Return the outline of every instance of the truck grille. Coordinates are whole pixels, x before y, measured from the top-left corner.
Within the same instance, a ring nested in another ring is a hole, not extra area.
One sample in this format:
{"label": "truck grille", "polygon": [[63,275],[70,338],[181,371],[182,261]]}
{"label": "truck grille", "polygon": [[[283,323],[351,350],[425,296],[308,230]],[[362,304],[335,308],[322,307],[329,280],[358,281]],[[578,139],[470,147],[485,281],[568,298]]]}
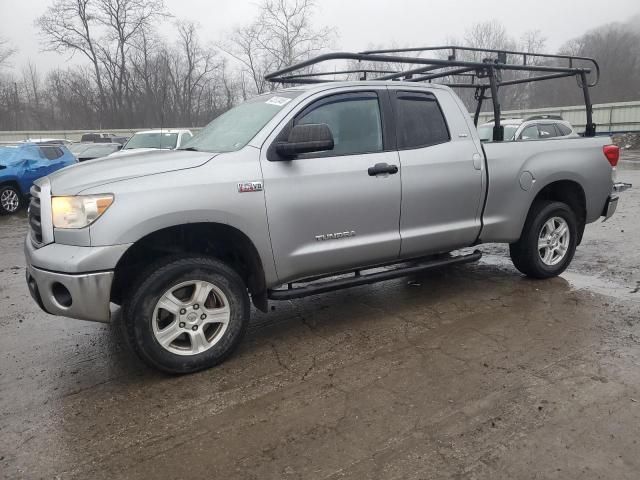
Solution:
{"label": "truck grille", "polygon": [[41,246],[43,244],[41,211],[40,192],[40,187],[34,185],[31,189],[31,198],[28,213],[28,219],[30,227],[30,233],[33,244],[37,247]]}

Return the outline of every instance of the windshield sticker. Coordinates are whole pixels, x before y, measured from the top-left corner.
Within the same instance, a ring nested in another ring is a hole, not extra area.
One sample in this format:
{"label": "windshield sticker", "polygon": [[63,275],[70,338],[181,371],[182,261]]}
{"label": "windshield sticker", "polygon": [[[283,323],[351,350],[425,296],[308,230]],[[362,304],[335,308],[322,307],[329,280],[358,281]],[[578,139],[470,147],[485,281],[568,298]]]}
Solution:
{"label": "windshield sticker", "polygon": [[271,105],[273,105],[281,107],[285,105],[291,101],[291,99],[290,98],[274,96],[268,100],[264,103]]}

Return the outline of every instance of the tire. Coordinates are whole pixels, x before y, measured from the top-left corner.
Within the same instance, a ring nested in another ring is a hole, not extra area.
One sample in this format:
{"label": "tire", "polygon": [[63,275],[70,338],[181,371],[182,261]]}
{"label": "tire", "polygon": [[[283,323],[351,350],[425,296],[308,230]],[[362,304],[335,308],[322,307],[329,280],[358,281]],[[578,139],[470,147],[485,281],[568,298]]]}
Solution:
{"label": "tire", "polygon": [[0,186],[0,215],[8,215],[13,214],[19,211],[23,204],[23,198],[21,193],[15,186],[9,185]]}
{"label": "tire", "polygon": [[246,331],[250,316],[250,305],[246,286],[239,275],[227,265],[213,258],[197,256],[183,256],[171,259],[164,259],[154,264],[142,274],[123,305],[123,324],[127,342],[144,362],[155,369],[174,374],[191,373],[217,365],[226,359],[238,345]]}
{"label": "tire", "polygon": [[[567,204],[555,201],[539,201],[532,205],[523,229],[521,237],[517,242],[510,244],[510,255],[514,265],[521,273],[533,278],[544,279],[559,275],[568,267],[574,256],[577,243],[578,229],[576,215]],[[563,234],[564,230],[565,226],[568,238]]]}

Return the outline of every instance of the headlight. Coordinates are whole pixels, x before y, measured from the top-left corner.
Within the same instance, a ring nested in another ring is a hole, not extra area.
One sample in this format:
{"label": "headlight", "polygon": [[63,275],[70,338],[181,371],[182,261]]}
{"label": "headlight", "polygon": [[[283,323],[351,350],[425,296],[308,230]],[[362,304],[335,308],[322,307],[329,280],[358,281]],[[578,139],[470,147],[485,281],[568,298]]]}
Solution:
{"label": "headlight", "polygon": [[62,196],[56,196],[52,197],[52,210],[53,224],[55,228],[77,229],[85,227],[89,225],[102,215],[113,202],[114,198],[112,194],[102,194],[98,195]]}

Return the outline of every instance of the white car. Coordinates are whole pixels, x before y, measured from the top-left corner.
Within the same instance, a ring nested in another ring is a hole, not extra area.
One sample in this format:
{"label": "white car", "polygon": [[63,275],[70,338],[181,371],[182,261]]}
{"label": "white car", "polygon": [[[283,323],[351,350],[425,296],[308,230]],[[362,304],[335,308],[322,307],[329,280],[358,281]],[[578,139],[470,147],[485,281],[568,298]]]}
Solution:
{"label": "white car", "polygon": [[53,138],[29,138],[25,140],[24,139],[23,143],[33,143],[43,145],[59,145],[70,146],[73,142],[67,139]]}
{"label": "white car", "polygon": [[[501,124],[504,128],[504,141],[515,141],[540,139],[563,138],[570,138],[579,136],[570,123],[562,119],[562,117],[553,115],[539,115],[526,118],[509,118],[501,120]],[[488,122],[478,127],[478,132],[482,142],[490,141],[493,137],[493,132],[494,122]]]}
{"label": "white car", "polygon": [[124,145],[121,150],[110,155],[110,157],[123,156],[146,151],[165,150],[173,150],[179,148],[194,136],[189,129],[155,129],[135,133]]}

